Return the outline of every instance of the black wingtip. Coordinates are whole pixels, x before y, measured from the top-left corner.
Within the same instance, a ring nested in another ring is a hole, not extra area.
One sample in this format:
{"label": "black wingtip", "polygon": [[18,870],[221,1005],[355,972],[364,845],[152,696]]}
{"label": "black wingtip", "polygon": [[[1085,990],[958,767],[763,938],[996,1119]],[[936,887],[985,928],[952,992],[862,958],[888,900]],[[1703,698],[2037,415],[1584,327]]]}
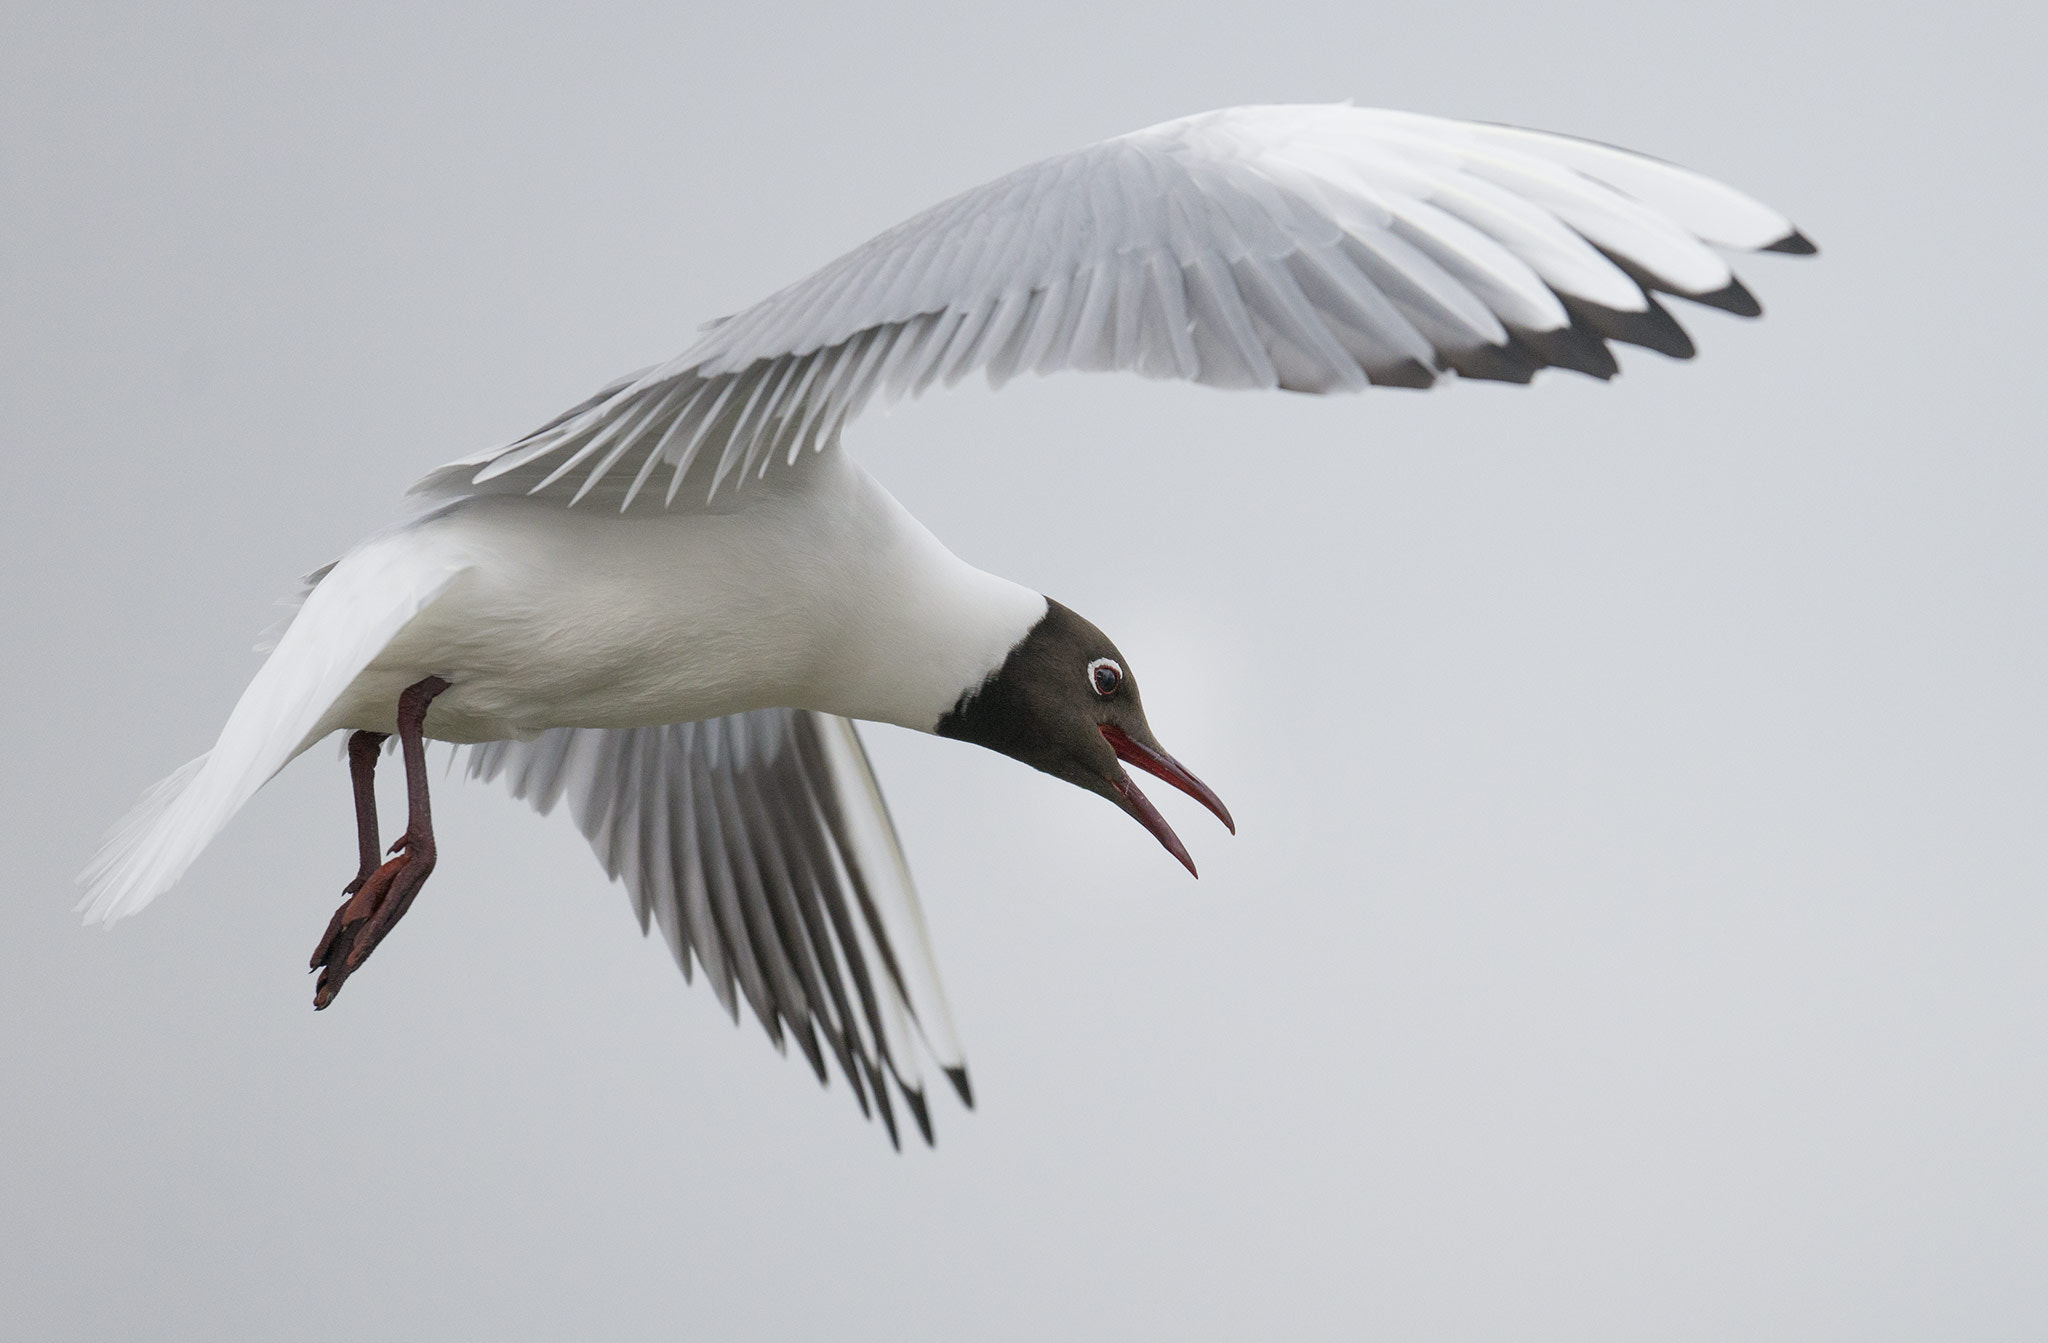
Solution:
{"label": "black wingtip", "polygon": [[1689,293],[1679,295],[1689,301],[1716,308],[1746,318],[1760,317],[1763,312],[1762,306],[1749,290],[1736,278],[1731,278],[1730,282],[1719,290],[1703,293]]}
{"label": "black wingtip", "polygon": [[907,1087],[901,1087],[901,1094],[917,1125],[927,1147],[935,1146],[934,1132],[927,1103],[922,1093]]}
{"label": "black wingtip", "polygon": [[1761,251],[1795,255],[1816,255],[1819,251],[1818,246],[1796,228],[1785,236],[1759,249]]}
{"label": "black wingtip", "polygon": [[967,1071],[964,1066],[944,1068],[945,1074],[964,1107],[970,1110],[974,1108],[973,1094]]}
{"label": "black wingtip", "polygon": [[1412,358],[1364,370],[1368,379],[1373,385],[1423,390],[1431,388],[1437,380],[1436,373],[1420,361]]}
{"label": "black wingtip", "polygon": [[1561,296],[1575,321],[1603,338],[1643,347],[1675,359],[1686,360],[1695,357],[1696,348],[1685,331],[1656,300],[1645,294],[1645,307],[1639,311],[1618,310],[1577,298]]}
{"label": "black wingtip", "polygon": [[879,1069],[870,1068],[870,1082],[877,1110],[887,1133],[893,1149],[900,1153],[902,1149],[898,1128],[884,1079]]}
{"label": "black wingtip", "polygon": [[829,1074],[814,1032],[809,1021],[792,1023],[790,1034],[796,1038],[802,1053],[809,1063],[821,1087],[829,1086]]}
{"label": "black wingtip", "polygon": [[1499,345],[1487,345],[1451,352],[1445,356],[1444,363],[1465,379],[1496,381],[1524,385],[1532,381],[1542,363],[1526,345],[1518,344],[1511,335],[1507,342]]}
{"label": "black wingtip", "polygon": [[1620,369],[1607,345],[1593,332],[1581,325],[1570,325],[1546,332],[1517,328],[1512,329],[1512,339],[1519,345],[1527,348],[1546,366],[1562,368],[1604,381],[1613,378]]}
{"label": "black wingtip", "polygon": [[867,1086],[862,1075],[863,1069],[847,1058],[842,1056],[841,1061],[843,1071],[864,1118],[873,1118],[867,1092]]}

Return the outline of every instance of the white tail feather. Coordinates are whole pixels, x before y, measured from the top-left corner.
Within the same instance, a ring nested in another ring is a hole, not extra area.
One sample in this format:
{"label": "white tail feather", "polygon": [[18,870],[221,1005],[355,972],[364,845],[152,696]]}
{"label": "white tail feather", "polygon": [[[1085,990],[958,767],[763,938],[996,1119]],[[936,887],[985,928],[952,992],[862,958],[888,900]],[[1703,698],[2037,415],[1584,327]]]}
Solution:
{"label": "white tail feather", "polygon": [[336,727],[322,720],[355,679],[417,614],[437,596],[464,567],[457,558],[417,544],[417,533],[402,531],[375,539],[340,562],[320,581],[238,702],[214,747],[150,789],[131,813],[109,833],[78,881],[87,891],[79,906],[88,923],[110,923],[133,914],[171,886],[258,788],[315,739]]}

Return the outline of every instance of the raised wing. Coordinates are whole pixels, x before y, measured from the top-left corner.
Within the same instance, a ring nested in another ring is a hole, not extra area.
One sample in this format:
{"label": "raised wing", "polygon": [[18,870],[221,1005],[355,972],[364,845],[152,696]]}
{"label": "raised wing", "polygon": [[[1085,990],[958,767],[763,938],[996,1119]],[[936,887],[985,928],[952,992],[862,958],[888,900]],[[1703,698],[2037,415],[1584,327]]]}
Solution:
{"label": "raised wing", "polygon": [[804,710],[772,709],[692,723],[637,729],[553,729],[528,742],[492,742],[469,748],[472,777],[505,777],[513,793],[546,814],[563,798],[611,877],[624,880],[644,931],[657,926],[687,978],[697,964],[735,1020],[742,996],[780,1050],[793,1037],[823,1083],[829,1051],[865,1113],[878,1110],[893,1142],[899,1136],[885,1074],[894,1082],[928,1144],[933,1136],[917,1054],[930,1053],[967,1105],[972,1097],[918,902],[884,802],[851,722]]}
{"label": "raised wing", "polygon": [[980,370],[997,386],[1021,372],[1122,369],[1219,386],[1335,392],[1377,383],[1426,388],[1443,374],[1522,382],[1547,365],[1607,378],[1616,371],[1609,340],[1690,358],[1693,343],[1653,295],[1669,293],[1752,317],[1762,310],[1713,247],[1807,253],[1816,249],[1781,215],[1734,189],[1660,161],[1599,144],[1526,130],[1337,105],[1234,108],[1178,120],[1043,161],[956,197],[882,235],[754,307],[714,324],[680,358],[619,382],[520,441],[441,468],[417,487],[434,493],[521,492],[666,507],[687,487],[696,501],[829,444],[875,395],[913,395]]}

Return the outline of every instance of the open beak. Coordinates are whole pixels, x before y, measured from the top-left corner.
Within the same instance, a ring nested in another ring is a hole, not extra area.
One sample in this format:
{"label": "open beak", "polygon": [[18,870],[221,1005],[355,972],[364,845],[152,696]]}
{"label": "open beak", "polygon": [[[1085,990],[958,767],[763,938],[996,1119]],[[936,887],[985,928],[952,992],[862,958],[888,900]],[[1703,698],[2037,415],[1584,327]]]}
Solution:
{"label": "open beak", "polygon": [[[1197,801],[1214,814],[1234,835],[1234,821],[1220,798],[1205,784],[1156,745],[1140,742],[1115,725],[1101,725],[1098,729],[1119,760],[1157,776]],[[1131,779],[1126,775],[1112,782],[1121,805],[1194,875],[1199,875],[1187,851],[1169,825]]]}

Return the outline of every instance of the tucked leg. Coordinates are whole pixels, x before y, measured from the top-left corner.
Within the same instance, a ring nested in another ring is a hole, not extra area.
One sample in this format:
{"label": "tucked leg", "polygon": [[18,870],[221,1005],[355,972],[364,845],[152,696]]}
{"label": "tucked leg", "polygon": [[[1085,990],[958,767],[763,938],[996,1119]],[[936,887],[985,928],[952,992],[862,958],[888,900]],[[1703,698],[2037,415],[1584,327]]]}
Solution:
{"label": "tucked leg", "polygon": [[393,856],[380,865],[373,785],[375,755],[384,738],[379,734],[357,733],[350,740],[351,771],[355,782],[361,871],[347,890],[350,896],[336,912],[312,962],[322,972],[316,985],[315,1008],[325,1008],[406,911],[434,866],[436,857],[426,774],[423,725],[430,702],[450,686],[446,680],[434,675],[408,688],[400,695],[397,722],[408,792],[408,826],[392,847]]}

